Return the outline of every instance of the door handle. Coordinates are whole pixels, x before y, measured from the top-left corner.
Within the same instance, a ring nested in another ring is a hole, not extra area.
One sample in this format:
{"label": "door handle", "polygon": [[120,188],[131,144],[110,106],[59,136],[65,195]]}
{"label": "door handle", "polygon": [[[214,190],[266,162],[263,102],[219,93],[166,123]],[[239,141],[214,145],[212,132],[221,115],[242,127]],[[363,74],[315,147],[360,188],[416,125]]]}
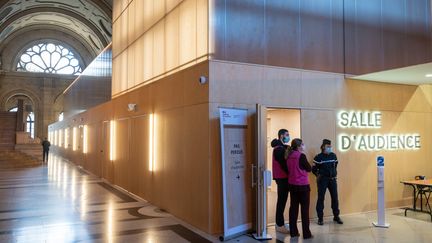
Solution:
{"label": "door handle", "polygon": [[256,170],[257,166],[252,164],[251,169],[251,174],[252,172],[251,179],[251,187],[255,187],[257,185]]}

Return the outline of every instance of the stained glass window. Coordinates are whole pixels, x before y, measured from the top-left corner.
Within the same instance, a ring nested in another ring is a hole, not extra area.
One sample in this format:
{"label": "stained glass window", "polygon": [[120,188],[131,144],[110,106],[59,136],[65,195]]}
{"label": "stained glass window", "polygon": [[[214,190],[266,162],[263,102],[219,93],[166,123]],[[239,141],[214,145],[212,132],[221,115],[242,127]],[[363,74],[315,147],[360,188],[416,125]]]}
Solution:
{"label": "stained glass window", "polygon": [[82,71],[80,64],[78,60],[75,56],[73,52],[63,46],[51,43],[41,43],[27,49],[21,56],[18,62],[17,67],[17,71],[41,72],[46,73],[64,74],[68,74],[79,75]]}

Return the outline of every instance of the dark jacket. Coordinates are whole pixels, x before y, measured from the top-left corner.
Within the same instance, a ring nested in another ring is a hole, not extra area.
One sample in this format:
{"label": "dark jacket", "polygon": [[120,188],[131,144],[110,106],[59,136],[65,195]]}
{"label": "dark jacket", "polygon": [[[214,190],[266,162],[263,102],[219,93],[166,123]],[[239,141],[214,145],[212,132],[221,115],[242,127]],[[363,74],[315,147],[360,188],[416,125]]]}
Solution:
{"label": "dark jacket", "polygon": [[45,139],[42,143],[43,149],[44,151],[48,151],[50,146],[50,142],[46,140]]}
{"label": "dark jacket", "polygon": [[278,139],[273,139],[271,143],[271,145],[273,149],[273,155],[280,165],[283,170],[288,173],[287,162],[286,164],[285,154],[286,150],[288,147],[288,146],[284,144]]}
{"label": "dark jacket", "polygon": [[326,177],[333,178],[337,176],[337,168],[338,162],[336,154],[332,153],[329,154],[321,153],[317,155],[316,155],[313,160],[314,164],[312,171],[316,176],[321,176]]}

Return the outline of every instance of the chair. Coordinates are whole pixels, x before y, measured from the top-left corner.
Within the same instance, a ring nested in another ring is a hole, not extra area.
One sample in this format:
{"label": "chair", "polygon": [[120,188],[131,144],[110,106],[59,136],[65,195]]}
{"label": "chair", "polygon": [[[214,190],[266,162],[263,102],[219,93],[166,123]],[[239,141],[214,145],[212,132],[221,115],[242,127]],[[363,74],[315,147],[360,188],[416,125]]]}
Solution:
{"label": "chair", "polygon": [[[423,196],[425,197],[426,201],[426,205],[429,209],[430,212],[431,210],[431,208],[429,203],[429,199],[432,191],[430,187],[427,186],[417,185],[418,192],[416,196],[416,201],[417,201],[419,196],[420,196],[421,208],[422,211],[423,209]],[[420,175],[416,175],[418,176],[415,176],[415,180],[425,180],[425,176]]]}

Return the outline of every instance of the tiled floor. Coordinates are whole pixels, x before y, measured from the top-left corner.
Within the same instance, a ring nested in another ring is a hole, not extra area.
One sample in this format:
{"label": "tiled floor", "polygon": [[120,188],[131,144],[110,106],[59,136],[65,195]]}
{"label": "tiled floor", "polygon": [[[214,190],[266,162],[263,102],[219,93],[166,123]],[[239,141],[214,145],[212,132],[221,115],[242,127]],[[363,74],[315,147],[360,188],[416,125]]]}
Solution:
{"label": "tiled floor", "polygon": [[150,242],[154,243],[165,242],[213,242],[215,238],[204,234],[186,225],[170,215],[159,210],[147,202],[135,199],[73,165],[56,156],[50,156],[50,160],[47,165],[37,167],[0,171],[0,242],[124,242]]}
{"label": "tiled floor", "polygon": [[[135,199],[93,176],[86,173],[75,166],[63,160],[59,157],[51,156],[49,163],[40,167],[0,171],[0,242],[125,242],[129,243],[136,242],[162,243],[167,242],[218,242],[217,238],[205,234],[189,226],[172,216],[159,210],[147,202]],[[344,225],[335,225],[329,217],[323,227],[311,222],[311,228],[314,238],[310,240],[304,240],[300,238],[293,238],[275,232],[273,227],[269,227],[269,232],[274,238],[268,242],[403,242],[411,243],[424,242],[432,242],[432,224],[427,214],[408,212],[408,217],[404,217],[402,210],[398,209],[387,210],[387,220],[391,225],[390,229],[374,228],[371,224],[376,218],[376,213],[348,215],[343,216]],[[227,242],[258,242],[246,235]]]}

